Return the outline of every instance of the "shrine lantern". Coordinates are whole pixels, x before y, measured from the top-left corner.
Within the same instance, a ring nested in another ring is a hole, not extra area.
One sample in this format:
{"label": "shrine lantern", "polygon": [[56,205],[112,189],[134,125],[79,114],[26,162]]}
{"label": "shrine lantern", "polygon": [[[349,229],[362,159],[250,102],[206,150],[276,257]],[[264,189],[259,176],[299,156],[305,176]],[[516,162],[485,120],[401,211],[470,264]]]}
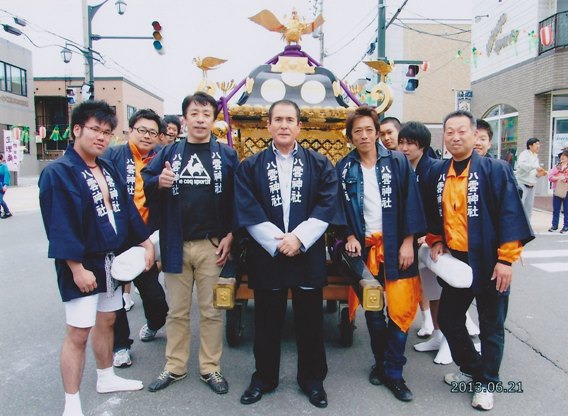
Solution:
{"label": "shrine lantern", "polygon": [[552,27],[550,26],[543,26],[540,30],[540,41],[542,45],[546,47],[551,45],[553,41],[552,31]]}

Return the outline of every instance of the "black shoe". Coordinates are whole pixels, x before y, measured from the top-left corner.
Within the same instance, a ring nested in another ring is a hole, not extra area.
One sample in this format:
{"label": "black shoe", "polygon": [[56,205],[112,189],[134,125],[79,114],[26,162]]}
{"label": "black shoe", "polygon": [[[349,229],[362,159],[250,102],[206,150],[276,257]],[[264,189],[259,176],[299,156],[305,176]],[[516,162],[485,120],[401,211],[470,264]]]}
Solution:
{"label": "black shoe", "polygon": [[186,377],[187,373],[180,375],[173,374],[167,371],[163,371],[158,377],[155,381],[153,381],[148,387],[149,392],[155,392],[159,390],[163,389],[167,387],[172,383],[180,380]]}
{"label": "black shoe", "polygon": [[380,385],[382,384],[381,377],[383,377],[382,369],[380,369],[375,365],[373,365],[371,371],[369,375],[369,382],[374,385]]}
{"label": "black shoe", "polygon": [[393,394],[398,400],[405,401],[412,401],[413,397],[412,393],[406,385],[403,379],[396,380],[388,379],[383,376],[382,382]]}
{"label": "black shoe", "polygon": [[306,391],[304,392],[308,398],[310,403],[314,406],[320,408],[326,408],[328,404],[327,397],[327,395],[323,387],[320,389],[314,389],[310,391]]}
{"label": "black shoe", "polygon": [[[560,233],[564,233],[568,232],[568,227],[563,227],[560,232]],[[11,217],[11,214],[10,215]]]}
{"label": "black shoe", "polygon": [[558,227],[552,227],[548,229],[548,232],[553,232],[558,230]]}
{"label": "black shoe", "polygon": [[200,375],[200,380],[208,384],[211,389],[217,394],[226,394],[229,390],[227,382],[223,375],[219,372],[213,372],[206,375]]}
{"label": "black shoe", "polygon": [[253,404],[261,400],[262,396],[263,396],[263,392],[261,388],[252,385],[247,388],[243,394],[240,399],[240,402],[245,405]]}
{"label": "black shoe", "polygon": [[4,219],[7,218],[11,217],[12,215],[12,213],[10,212],[6,213],[4,213],[0,218]]}

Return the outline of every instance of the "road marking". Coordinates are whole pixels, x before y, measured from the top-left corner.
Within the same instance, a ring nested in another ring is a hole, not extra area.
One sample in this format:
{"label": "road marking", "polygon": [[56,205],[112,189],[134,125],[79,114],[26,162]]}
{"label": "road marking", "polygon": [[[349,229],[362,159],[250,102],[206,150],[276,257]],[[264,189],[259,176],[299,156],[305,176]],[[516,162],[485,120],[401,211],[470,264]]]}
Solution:
{"label": "road marking", "polygon": [[530,250],[528,251],[524,251],[522,255],[523,259],[536,258],[542,258],[563,257],[568,258],[568,250]]}
{"label": "road marking", "polygon": [[532,266],[547,272],[564,272],[564,271],[568,272],[568,263],[539,263],[537,264],[531,264],[531,267]]}

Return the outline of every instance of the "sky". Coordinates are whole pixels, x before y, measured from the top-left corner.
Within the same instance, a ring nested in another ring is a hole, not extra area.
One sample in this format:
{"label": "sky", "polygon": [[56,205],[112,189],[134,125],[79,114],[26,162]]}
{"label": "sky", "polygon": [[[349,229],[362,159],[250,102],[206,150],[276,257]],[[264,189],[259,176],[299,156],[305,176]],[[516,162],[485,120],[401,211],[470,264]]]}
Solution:
{"label": "sky", "polygon": [[[116,13],[115,0],[111,0],[100,8],[92,22],[94,34],[105,36],[151,36],[152,30],[151,21],[158,20],[163,28],[165,54],[160,55],[154,51],[151,40],[95,40],[93,48],[104,56],[105,64],[95,63],[94,76],[122,76],[163,98],[165,114],[180,113],[181,102],[186,95],[194,92],[202,77],[201,71],[192,62],[193,58],[211,56],[228,60],[217,69],[208,73],[209,81],[241,81],[253,70],[283,50],[285,44],[278,33],[270,32],[247,19],[264,9],[269,9],[282,21],[294,8],[307,20],[314,19],[314,4],[319,0],[199,0],[126,0],[128,6],[125,14],[121,16]],[[11,15],[15,15],[28,21],[28,26],[21,28],[38,47],[34,46],[23,36],[17,37],[0,30],[0,36],[31,50],[33,55],[33,71],[35,77],[84,77],[84,58],[78,53],[69,64],[64,64],[59,53],[65,41],[50,32],[83,44],[82,0],[0,0],[0,23],[16,26]],[[324,66],[342,79],[362,57],[375,35],[378,0],[323,0],[325,52]],[[408,0],[399,17],[409,19],[471,19],[471,0]],[[318,40],[307,34],[302,40],[302,49],[316,59],[320,59],[320,45]],[[385,0],[388,22],[405,0]],[[348,76],[351,81],[360,77],[366,66],[360,63]],[[100,0],[89,0],[90,5],[100,4]],[[389,56],[388,59],[405,59],[401,56]]]}

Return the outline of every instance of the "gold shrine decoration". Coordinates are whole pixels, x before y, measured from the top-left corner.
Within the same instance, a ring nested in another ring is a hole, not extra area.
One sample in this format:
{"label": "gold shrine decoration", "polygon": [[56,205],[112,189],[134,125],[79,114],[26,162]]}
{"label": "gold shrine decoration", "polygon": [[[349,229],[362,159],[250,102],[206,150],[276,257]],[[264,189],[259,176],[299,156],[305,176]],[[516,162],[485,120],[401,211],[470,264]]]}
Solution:
{"label": "gold shrine decoration", "polygon": [[216,91],[216,87],[214,83],[207,81],[207,71],[216,69],[227,60],[223,59],[209,56],[202,59],[199,57],[195,57],[192,62],[200,69],[202,70],[202,79],[198,85],[196,91],[202,91],[210,95],[214,95]]}
{"label": "gold shrine decoration", "polygon": [[262,26],[268,30],[273,32],[282,33],[282,38],[289,44],[294,43],[299,44],[302,36],[313,32],[324,23],[323,15],[319,14],[313,22],[307,22],[298,15],[297,11],[293,8],[290,18],[285,19],[285,23],[280,22],[279,19],[270,11],[265,9],[248,19]]}
{"label": "gold shrine decoration", "polygon": [[315,67],[308,65],[308,58],[304,57],[293,57],[279,56],[277,63],[271,65],[271,72],[277,72],[284,73],[293,72],[307,74],[313,74],[315,71]]}
{"label": "gold shrine decoration", "polygon": [[367,65],[380,75],[380,82],[372,88],[370,94],[372,99],[380,104],[374,110],[380,114],[388,110],[392,104],[394,98],[389,86],[386,83],[386,77],[392,70],[394,66],[394,62],[378,61],[364,61]]}
{"label": "gold shrine decoration", "polygon": [[234,88],[235,84],[235,82],[232,78],[230,81],[226,82],[225,81],[217,82],[217,85],[222,92],[223,90],[223,95],[226,95],[227,91],[228,91]]}

